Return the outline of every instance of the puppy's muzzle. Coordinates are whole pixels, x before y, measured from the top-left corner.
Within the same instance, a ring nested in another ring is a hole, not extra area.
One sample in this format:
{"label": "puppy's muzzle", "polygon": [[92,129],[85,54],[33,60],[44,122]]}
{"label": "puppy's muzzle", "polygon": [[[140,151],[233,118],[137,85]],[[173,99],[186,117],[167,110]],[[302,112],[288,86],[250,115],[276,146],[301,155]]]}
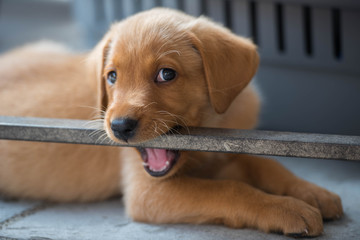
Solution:
{"label": "puppy's muzzle", "polygon": [[116,118],[118,119],[114,119],[111,123],[111,128],[115,137],[126,142],[132,138],[133,138],[136,132],[136,130],[138,126],[138,121],[131,118]]}

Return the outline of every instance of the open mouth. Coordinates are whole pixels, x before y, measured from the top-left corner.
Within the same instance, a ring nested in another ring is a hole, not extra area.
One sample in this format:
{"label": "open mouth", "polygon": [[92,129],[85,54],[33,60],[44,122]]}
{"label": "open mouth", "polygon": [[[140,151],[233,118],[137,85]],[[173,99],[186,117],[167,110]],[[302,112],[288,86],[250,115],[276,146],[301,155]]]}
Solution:
{"label": "open mouth", "polygon": [[176,150],[148,148],[137,148],[141,155],[143,161],[143,165],[145,169],[150,175],[154,177],[158,177],[165,176],[173,167],[176,163],[180,155],[180,152]]}

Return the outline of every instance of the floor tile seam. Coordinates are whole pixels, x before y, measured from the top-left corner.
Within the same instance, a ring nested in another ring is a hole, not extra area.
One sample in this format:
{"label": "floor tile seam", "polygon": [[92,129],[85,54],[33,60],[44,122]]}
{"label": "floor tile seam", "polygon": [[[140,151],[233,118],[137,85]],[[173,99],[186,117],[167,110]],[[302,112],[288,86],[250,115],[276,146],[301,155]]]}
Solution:
{"label": "floor tile seam", "polygon": [[[0,222],[0,230],[2,230],[6,228],[10,225],[23,219],[27,217],[35,214],[39,212],[55,205],[54,203],[40,203],[32,207],[28,208],[24,210],[19,213],[15,214],[8,218]],[[1,235],[0,240],[1,240],[2,236]]]}

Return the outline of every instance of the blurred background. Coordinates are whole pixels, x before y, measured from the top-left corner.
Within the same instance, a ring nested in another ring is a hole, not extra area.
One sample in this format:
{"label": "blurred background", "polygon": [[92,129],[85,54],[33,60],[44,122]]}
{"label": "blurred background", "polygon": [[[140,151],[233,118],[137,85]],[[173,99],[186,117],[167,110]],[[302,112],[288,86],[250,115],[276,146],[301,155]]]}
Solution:
{"label": "blurred background", "polygon": [[143,10],[158,6],[180,9],[195,16],[206,15],[228,27],[238,34],[251,38],[258,44],[261,57],[261,64],[255,80],[263,99],[263,107],[259,129],[355,135],[360,135],[360,67],[358,58],[360,54],[360,0],[276,0],[148,0],[0,0],[0,53],[21,45],[43,39],[49,39],[64,43],[77,51],[85,51],[92,48],[106,31],[111,23]]}

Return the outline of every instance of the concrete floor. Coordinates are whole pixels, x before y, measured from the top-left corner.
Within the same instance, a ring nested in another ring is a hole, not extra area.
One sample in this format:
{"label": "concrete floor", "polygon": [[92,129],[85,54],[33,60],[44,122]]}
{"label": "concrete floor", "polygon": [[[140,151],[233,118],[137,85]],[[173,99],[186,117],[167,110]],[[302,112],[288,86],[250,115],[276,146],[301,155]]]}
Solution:
{"label": "concrete floor", "polygon": [[[187,225],[183,224],[169,225],[160,225],[137,223],[130,220],[126,217],[121,199],[113,199],[108,201],[88,204],[49,204],[38,202],[12,202],[0,201],[0,239],[43,239],[83,239],[154,239],[158,240],[181,239],[266,239],[270,240],[291,239],[285,236],[274,234],[266,234],[256,230],[244,229],[230,229],[222,226],[206,225]],[[324,234],[317,239],[329,240],[360,239],[360,163],[310,159],[278,158],[283,164],[300,176],[341,195],[345,214],[341,220],[324,223]]]}
{"label": "concrete floor", "polygon": [[86,44],[84,37],[84,33],[78,25],[74,23],[72,16],[71,5],[63,1],[49,1],[37,0],[33,1],[23,0],[18,0],[14,1],[8,0],[0,0],[0,53],[13,48],[24,44],[46,39],[47,40],[53,40],[67,45],[74,49],[78,49],[82,50]]}
{"label": "concrete floor", "polygon": [[[255,230],[239,230],[226,228],[221,226],[203,225],[199,226],[193,225],[158,225],[135,223],[128,219],[124,213],[124,208],[120,198],[103,202],[88,204],[60,204],[52,205],[40,202],[10,201],[0,200],[0,239],[136,239],[285,239],[289,238],[280,235],[263,233]],[[76,49],[84,49],[83,33],[72,21],[69,7],[63,3],[55,3],[56,12],[53,5],[46,4],[38,5],[31,1],[19,1],[3,1],[0,7],[0,52],[30,41],[40,40],[44,38],[56,40],[67,44]],[[348,162],[310,159],[278,158],[282,163],[298,175],[329,189],[341,195],[345,212],[345,216],[339,221],[325,223],[324,234],[318,239],[360,239],[360,162]]]}

